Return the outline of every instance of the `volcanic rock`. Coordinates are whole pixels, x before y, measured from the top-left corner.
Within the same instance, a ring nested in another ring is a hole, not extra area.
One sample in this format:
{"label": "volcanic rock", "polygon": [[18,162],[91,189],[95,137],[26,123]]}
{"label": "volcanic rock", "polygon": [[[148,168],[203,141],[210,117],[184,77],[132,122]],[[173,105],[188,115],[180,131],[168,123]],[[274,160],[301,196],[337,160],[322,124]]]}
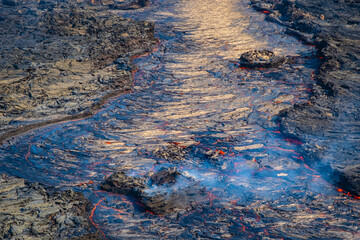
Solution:
{"label": "volcanic rock", "polygon": [[102,189],[109,191],[137,197],[142,195],[148,184],[147,183],[147,179],[140,177],[135,177],[127,176],[125,172],[117,172],[112,174],[109,178],[107,178],[104,184],[101,185]]}
{"label": "volcanic rock", "polygon": [[150,4],[149,0],[132,0],[134,1],[129,1],[113,2],[109,4],[108,3],[108,7],[111,9],[114,9],[129,10],[142,8],[147,6]]}
{"label": "volcanic rock", "polygon": [[131,89],[130,57],[150,50],[156,41],[153,34],[154,25],[149,22],[124,19],[109,12],[102,6],[91,6],[75,1],[41,1],[31,0],[25,1],[17,0],[15,6],[9,7],[9,0],[4,0],[0,5],[1,16],[0,33],[0,132],[0,141],[22,132],[19,127],[32,124],[39,123],[53,123],[57,119],[72,118],[81,113],[80,117],[91,115],[93,110],[99,107],[104,99]]}
{"label": "volcanic rock", "polygon": [[74,192],[71,190],[60,192],[54,191],[50,189],[46,189],[41,185],[32,183],[32,184],[26,182],[22,179],[0,174],[0,181],[1,186],[0,195],[0,239],[66,239],[70,238],[89,239],[101,239],[92,226],[88,219],[91,208],[91,203],[80,193]]}
{"label": "volcanic rock", "polygon": [[252,4],[256,9],[268,12],[267,19],[281,24],[287,27],[289,33],[298,37],[306,43],[315,45],[322,63],[315,78],[318,83],[314,87],[312,96],[308,104],[297,104],[294,108],[283,111],[280,115],[281,131],[289,137],[299,139],[304,143],[301,148],[308,164],[312,166],[340,187],[346,190],[360,195],[360,176],[359,172],[360,158],[360,143],[359,138],[360,126],[359,122],[360,116],[360,21],[359,13],[360,7],[358,1],[332,1],[322,0],[318,1],[304,0],[276,0],[252,0]]}
{"label": "volcanic rock", "polygon": [[162,170],[151,175],[150,180],[151,180],[150,183],[151,185],[155,185],[160,186],[168,184],[168,185],[175,184],[177,180],[177,177],[181,175],[176,169],[177,168],[165,168],[167,169],[162,169]]}
{"label": "volcanic rock", "polygon": [[266,50],[251,50],[253,51],[249,51],[242,54],[239,60],[240,60],[240,65],[243,67],[252,68],[256,69],[257,68],[265,68],[276,67],[284,63],[285,62],[285,58],[276,56],[275,55],[272,51]]}
{"label": "volcanic rock", "polygon": [[179,161],[184,160],[186,156],[189,152],[189,147],[184,147],[179,145],[173,144],[171,144],[166,146],[155,150],[153,154],[154,154],[155,157],[167,160],[171,162],[175,161]]}
{"label": "volcanic rock", "polygon": [[111,175],[101,187],[105,190],[117,193],[130,195],[136,197],[145,207],[147,209],[157,214],[163,215],[164,214],[170,214],[179,210],[188,208],[193,204],[203,202],[206,200],[206,194],[205,187],[200,186],[199,182],[180,173],[174,168],[164,168],[156,172],[143,177],[132,177],[128,176],[123,172],[118,172]]}
{"label": "volcanic rock", "polygon": [[107,7],[111,9],[124,10],[132,10],[142,8],[147,6],[151,3],[150,2],[149,0],[120,0],[122,1],[116,0],[77,0],[77,2],[80,2],[95,6],[100,6]]}

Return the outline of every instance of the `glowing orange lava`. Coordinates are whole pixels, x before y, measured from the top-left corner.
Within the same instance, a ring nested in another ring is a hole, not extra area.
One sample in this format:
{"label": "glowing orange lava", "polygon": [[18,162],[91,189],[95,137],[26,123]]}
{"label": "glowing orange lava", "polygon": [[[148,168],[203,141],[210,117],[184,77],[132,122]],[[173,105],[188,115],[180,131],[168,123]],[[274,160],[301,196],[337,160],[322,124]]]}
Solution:
{"label": "glowing orange lava", "polygon": [[94,215],[95,211],[100,204],[103,200],[102,198],[97,204],[96,203],[94,207],[91,211],[91,213],[89,217],[90,222],[101,232],[105,239],[107,239],[104,233],[100,228],[93,220]]}

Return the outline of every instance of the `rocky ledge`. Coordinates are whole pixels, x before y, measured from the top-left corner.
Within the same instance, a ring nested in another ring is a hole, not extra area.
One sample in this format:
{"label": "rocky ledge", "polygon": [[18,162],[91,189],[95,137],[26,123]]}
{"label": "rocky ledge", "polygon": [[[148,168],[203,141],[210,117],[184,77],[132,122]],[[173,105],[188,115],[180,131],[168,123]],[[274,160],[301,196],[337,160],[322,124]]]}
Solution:
{"label": "rocky ledge", "polygon": [[267,15],[267,19],[285,25],[288,29],[288,33],[297,36],[306,43],[316,45],[318,56],[322,63],[316,74],[317,83],[313,88],[313,92],[309,102],[297,105],[293,108],[283,111],[280,115],[281,131],[286,135],[300,140],[304,143],[301,147],[302,153],[306,156],[305,160],[340,188],[360,195],[360,72],[360,2],[356,0],[321,0],[317,1],[307,0],[252,0],[253,7]]}
{"label": "rocky ledge", "polygon": [[156,42],[153,33],[154,25],[149,22],[124,19],[109,12],[108,9],[115,6],[125,8],[146,5],[144,1],[125,1],[121,4],[116,1],[81,1],[61,0],[57,1],[35,0],[1,0],[0,5],[0,35],[0,142],[12,136],[43,125],[65,120],[89,116],[96,109],[108,98],[131,89],[131,57],[151,50]]}
{"label": "rocky ledge", "polygon": [[69,190],[62,192],[55,191],[51,189],[46,189],[42,186],[38,184],[31,184],[26,182],[22,179],[8,176],[1,174],[0,179],[1,188],[0,193],[0,238],[3,239],[94,239],[101,239],[101,236],[92,225],[88,218],[92,205],[82,194]]}

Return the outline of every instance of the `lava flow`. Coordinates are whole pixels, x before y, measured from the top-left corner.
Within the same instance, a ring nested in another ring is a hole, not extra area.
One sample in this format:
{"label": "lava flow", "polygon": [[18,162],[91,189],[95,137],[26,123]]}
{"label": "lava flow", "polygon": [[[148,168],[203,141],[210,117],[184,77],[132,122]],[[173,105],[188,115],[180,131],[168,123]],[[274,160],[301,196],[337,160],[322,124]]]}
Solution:
{"label": "lava flow", "polygon": [[[160,0],[146,8],[132,11],[116,11],[119,15],[139,20],[149,20],[155,22],[159,41],[153,52],[132,59],[134,66],[132,91],[107,102],[97,113],[88,118],[60,124],[47,129],[37,130],[25,136],[20,136],[10,144],[1,148],[0,153],[6,165],[0,165],[1,171],[62,189],[72,188],[83,193],[93,204],[89,219],[105,239],[195,239],[356,239],[359,235],[359,198],[334,187],[319,176],[318,171],[305,164],[304,158],[297,150],[304,142],[282,136],[276,120],[280,111],[309,100],[309,87],[314,81],[311,76],[318,65],[315,49],[286,34],[283,27],[264,20],[265,16],[249,8],[247,0]],[[242,53],[257,49],[269,49],[279,55],[290,55],[294,59],[275,68],[255,69],[239,67],[237,60]],[[125,173],[118,178],[136,186],[125,191],[115,184],[105,189],[104,182],[116,172]],[[164,169],[171,169],[173,174],[164,184],[154,177]],[[174,206],[173,195],[185,200],[182,207]],[[195,193],[185,194],[193,186]]]}

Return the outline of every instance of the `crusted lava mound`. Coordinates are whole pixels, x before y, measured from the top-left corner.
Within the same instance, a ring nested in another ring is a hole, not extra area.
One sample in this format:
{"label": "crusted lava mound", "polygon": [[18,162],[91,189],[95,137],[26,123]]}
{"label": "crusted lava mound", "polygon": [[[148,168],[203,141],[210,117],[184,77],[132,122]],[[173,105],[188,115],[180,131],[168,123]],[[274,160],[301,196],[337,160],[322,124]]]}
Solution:
{"label": "crusted lava mound", "polygon": [[188,176],[185,176],[179,172],[174,168],[164,168],[156,172],[143,177],[133,177],[129,176],[124,172],[118,172],[111,175],[101,186],[104,190],[113,192],[132,196],[138,199],[143,204],[145,208],[157,214],[163,215],[172,213],[182,209],[186,209],[194,204],[203,202],[207,200],[207,196],[205,187],[200,186],[200,183]]}
{"label": "crusted lava mound", "polygon": [[114,9],[129,10],[142,8],[147,6],[151,3],[150,2],[149,0],[132,0],[128,1],[123,1],[119,2],[115,1],[106,1],[111,3],[107,4],[109,8]]}
{"label": "crusted lava mound", "polygon": [[1,174],[0,179],[1,188],[0,193],[0,239],[67,239],[71,238],[86,239],[101,239],[100,236],[91,225],[88,219],[90,211],[92,207],[90,202],[80,193],[73,192],[72,190],[61,192],[54,191],[50,189],[46,189],[42,186],[38,184],[31,184],[26,182],[22,179],[8,176]]}
{"label": "crusted lava mound", "polygon": [[355,0],[321,0],[317,1],[307,0],[252,0],[253,7],[267,14],[267,19],[286,26],[289,33],[295,35],[305,42],[315,45],[322,63],[316,74],[317,85],[314,86],[312,97],[308,103],[296,105],[294,108],[283,111],[280,116],[281,131],[290,137],[299,139],[303,142],[302,151],[306,157],[306,161],[330,180],[335,182],[339,187],[360,195],[360,142],[359,138],[360,128],[360,65],[360,2]]}
{"label": "crusted lava mound", "polygon": [[176,162],[184,160],[189,153],[190,151],[190,147],[188,146],[186,147],[174,144],[171,144],[164,147],[156,149],[153,154],[156,158],[163,159],[164,159],[170,162]]}
{"label": "crusted lava mound", "polygon": [[97,6],[102,6],[107,7],[111,9],[122,10],[133,10],[145,7],[149,5],[151,1],[147,0],[99,0],[77,0],[77,2],[82,2],[90,5]]}
{"label": "crusted lava mound", "polygon": [[253,51],[249,51],[242,54],[239,60],[240,62],[240,66],[243,67],[251,68],[255,69],[260,68],[267,68],[276,67],[284,63],[286,58],[277,56],[271,51],[267,50],[251,50]]}
{"label": "crusted lava mound", "polygon": [[98,108],[107,98],[131,89],[131,57],[151,50],[156,42],[153,32],[155,26],[150,22],[125,19],[109,12],[105,6],[94,6],[76,1],[65,1],[8,0],[0,2],[0,23],[0,141],[30,129],[20,127],[32,125],[32,128],[51,123],[61,120],[68,120],[76,118],[79,113],[81,117],[91,115],[93,110]]}

